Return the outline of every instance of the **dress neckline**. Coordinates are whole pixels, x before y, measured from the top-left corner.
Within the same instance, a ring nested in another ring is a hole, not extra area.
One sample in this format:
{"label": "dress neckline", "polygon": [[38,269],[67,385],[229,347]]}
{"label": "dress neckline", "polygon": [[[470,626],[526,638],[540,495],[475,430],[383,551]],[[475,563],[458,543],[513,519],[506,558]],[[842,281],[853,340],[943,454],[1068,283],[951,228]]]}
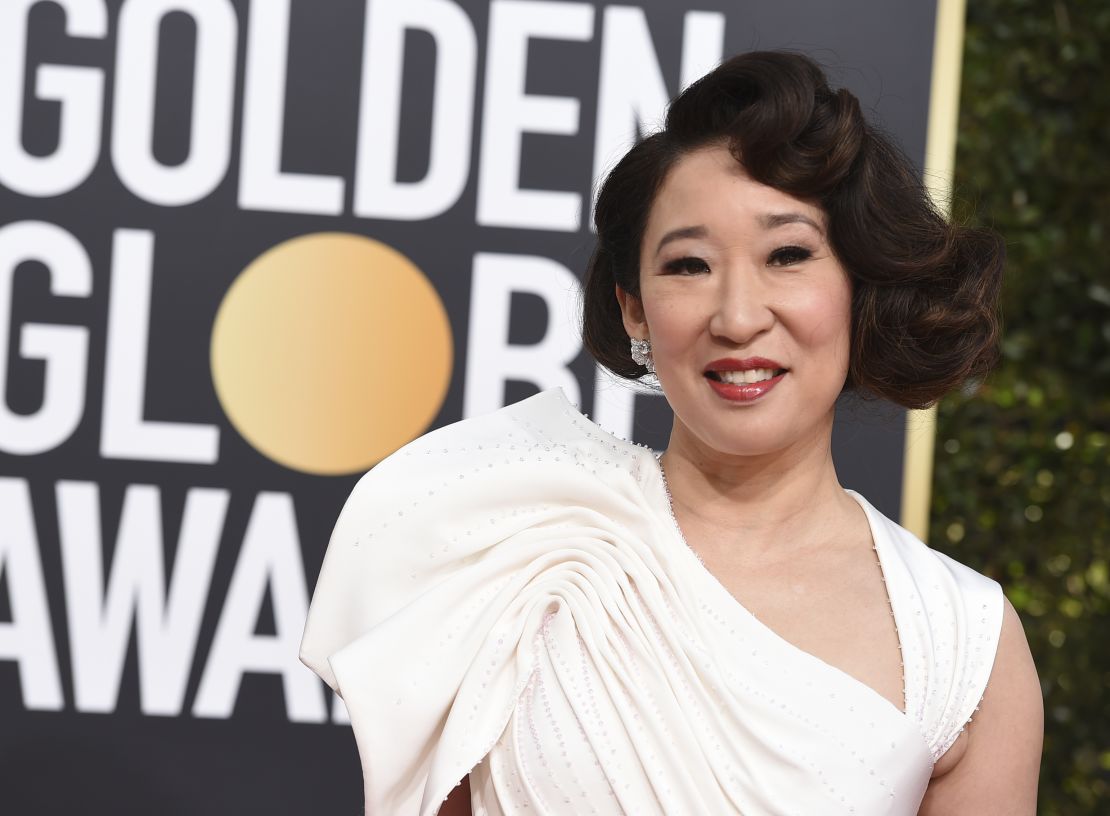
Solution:
{"label": "dress neckline", "polygon": [[891,591],[889,579],[894,556],[888,549],[889,539],[882,517],[866,498],[851,488],[843,488],[864,510],[880,570],[888,605],[894,623],[902,670],[903,708],[899,706],[871,686],[838,667],[803,649],[782,636],[746,608],[708,568],[697,553],[688,543],[675,515],[669,488],[660,458],[663,452],[616,436],[588,418],[567,397],[560,386],[554,390],[570,414],[594,427],[614,443],[630,447],[634,454],[648,452],[653,464],[647,469],[653,474],[658,494],[664,497],[666,512],[661,514],[668,520],[672,537],[681,544],[680,550],[696,564],[694,568],[712,581],[737,610],[751,619],[759,630],[783,649],[814,663],[846,679],[850,684],[860,688],[902,718],[911,722],[919,735],[915,711],[911,711],[911,698],[908,673],[906,669],[906,645],[903,635],[910,631],[910,624],[895,602],[896,594]]}
{"label": "dress neckline", "polygon": [[670,492],[660,458],[662,452],[652,452],[658,484],[666,498],[667,509],[672,533],[681,542],[683,550],[697,562],[698,569],[712,580],[741,612],[751,618],[754,623],[766,636],[786,650],[801,656],[806,660],[815,662],[844,678],[853,685],[861,688],[905,719],[912,720],[909,710],[909,694],[905,664],[905,653],[902,634],[904,630],[887,581],[888,567],[890,556],[886,552],[886,540],[874,515],[875,511],[864,497],[852,489],[843,488],[864,510],[880,568],[888,603],[894,623],[902,668],[903,709],[868,684],[863,682],[846,671],[801,648],[778,633],[753,613],[712,573],[698,554],[688,543],[674,513]]}
{"label": "dress neckline", "polygon": [[886,519],[866,498],[853,489],[843,488],[864,510],[882,575],[888,603],[894,622],[901,659],[903,686],[903,709],[868,684],[787,640],[748,610],[716,577],[687,542],[673,511],[669,489],[660,459],[661,453],[646,445],[625,439],[610,432],[581,412],[576,404],[571,402],[561,387],[557,386],[542,393],[555,392],[564,409],[564,414],[588,425],[609,440],[609,444],[628,448],[633,455],[650,457],[651,462],[641,469],[649,474],[646,479],[654,482],[654,492],[666,506],[665,511],[652,504],[669,526],[672,540],[677,545],[676,550],[689,560],[690,566],[717,586],[724,599],[740,613],[748,617],[770,642],[776,643],[781,650],[839,678],[850,687],[855,688],[908,727],[915,734],[927,760],[934,764],[931,747],[921,728],[917,701],[921,695],[916,687],[911,691],[906,655],[913,643],[905,641],[904,636],[913,631],[913,621],[898,600],[899,594],[891,590],[890,580],[899,558]]}

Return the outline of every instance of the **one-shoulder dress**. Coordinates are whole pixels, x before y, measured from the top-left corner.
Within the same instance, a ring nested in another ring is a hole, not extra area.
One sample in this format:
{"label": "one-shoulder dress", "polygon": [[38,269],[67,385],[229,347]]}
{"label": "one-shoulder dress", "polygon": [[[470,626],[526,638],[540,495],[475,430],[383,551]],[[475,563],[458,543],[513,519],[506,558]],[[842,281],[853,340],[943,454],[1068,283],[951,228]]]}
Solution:
{"label": "one-shoulder dress", "polygon": [[361,758],[367,814],[433,815],[468,772],[475,816],[507,814],[669,814],[798,814],[916,814],[936,761],[954,742],[981,701],[994,662],[1004,601],[999,583],[927,546],[852,490],[847,491],[866,511],[899,638],[904,670],[905,711],[867,685],[781,638],[744,608],[702,564],[675,524],[661,470],[653,450],[610,434],[579,412],[558,387],[505,407],[429,431],[382,460],[357,482],[336,522],[312,600],[300,658],[344,698]]}

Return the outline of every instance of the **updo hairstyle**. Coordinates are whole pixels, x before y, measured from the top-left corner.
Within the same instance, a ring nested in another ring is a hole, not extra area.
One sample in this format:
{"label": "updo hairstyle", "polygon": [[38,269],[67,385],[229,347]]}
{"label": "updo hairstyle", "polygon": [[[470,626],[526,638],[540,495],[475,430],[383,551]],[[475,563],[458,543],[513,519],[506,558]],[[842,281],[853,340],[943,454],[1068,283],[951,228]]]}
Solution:
{"label": "updo hairstyle", "polygon": [[827,215],[829,244],[852,282],[850,365],[844,388],[868,398],[881,397],[907,408],[925,408],[970,379],[984,377],[997,362],[1000,324],[997,306],[1005,254],[1002,239],[994,231],[951,224],[936,208],[911,162],[890,138],[864,120],[857,98],[846,89],[831,90],[822,69],[809,57],[793,52],[755,51],[733,57],[691,85],[671,102],[663,128],[638,142],[608,174],[600,190],[594,214],[598,239],[587,269],[582,315],[584,344],[597,361],[623,379],[638,380],[648,372],[632,360],[614,283],[638,299],[640,250],[650,208],[669,171],[686,153],[723,142],[752,179],[822,207]]}

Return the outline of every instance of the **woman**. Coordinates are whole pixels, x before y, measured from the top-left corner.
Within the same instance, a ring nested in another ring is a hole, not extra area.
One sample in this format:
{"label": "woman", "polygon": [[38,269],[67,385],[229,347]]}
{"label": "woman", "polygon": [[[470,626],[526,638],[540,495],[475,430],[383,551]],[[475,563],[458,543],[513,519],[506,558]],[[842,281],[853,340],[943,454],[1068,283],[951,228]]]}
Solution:
{"label": "woman", "polygon": [[346,699],[362,759],[368,813],[709,814],[1033,814],[1043,718],[1039,684],[1019,620],[996,582],[931,549],[838,481],[829,446],[837,398],[847,390],[921,408],[990,367],[995,353],[1002,244],[992,235],[949,225],[935,212],[907,160],[863,120],[851,93],[830,90],[820,69],[804,55],[753,51],[725,62],[674,100],[663,129],[634,146],[606,179],[597,203],[598,244],[587,275],[583,338],[597,360],[624,378],[656,378],[676,418],[663,456],[600,430],[556,389],[428,433],[380,463],[356,485],[337,522],[309,614],[301,657]]}

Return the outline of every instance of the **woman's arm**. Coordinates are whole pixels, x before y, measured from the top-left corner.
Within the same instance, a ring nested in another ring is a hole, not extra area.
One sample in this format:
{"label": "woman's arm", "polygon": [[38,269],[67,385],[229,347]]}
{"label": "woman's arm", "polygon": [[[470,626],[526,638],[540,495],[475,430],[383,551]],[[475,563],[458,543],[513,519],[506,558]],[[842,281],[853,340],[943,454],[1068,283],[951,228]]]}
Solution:
{"label": "woman's arm", "polygon": [[470,787],[468,774],[457,787],[455,787],[449,795],[447,800],[439,810],[437,816],[472,816]]}
{"label": "woman's arm", "polygon": [[967,749],[951,770],[931,779],[918,816],[994,816],[1035,815],[1039,770],[1043,738],[1043,700],[1038,676],[1020,620],[1009,600],[1005,599],[1000,639],[990,678],[978,711],[967,728]]}

